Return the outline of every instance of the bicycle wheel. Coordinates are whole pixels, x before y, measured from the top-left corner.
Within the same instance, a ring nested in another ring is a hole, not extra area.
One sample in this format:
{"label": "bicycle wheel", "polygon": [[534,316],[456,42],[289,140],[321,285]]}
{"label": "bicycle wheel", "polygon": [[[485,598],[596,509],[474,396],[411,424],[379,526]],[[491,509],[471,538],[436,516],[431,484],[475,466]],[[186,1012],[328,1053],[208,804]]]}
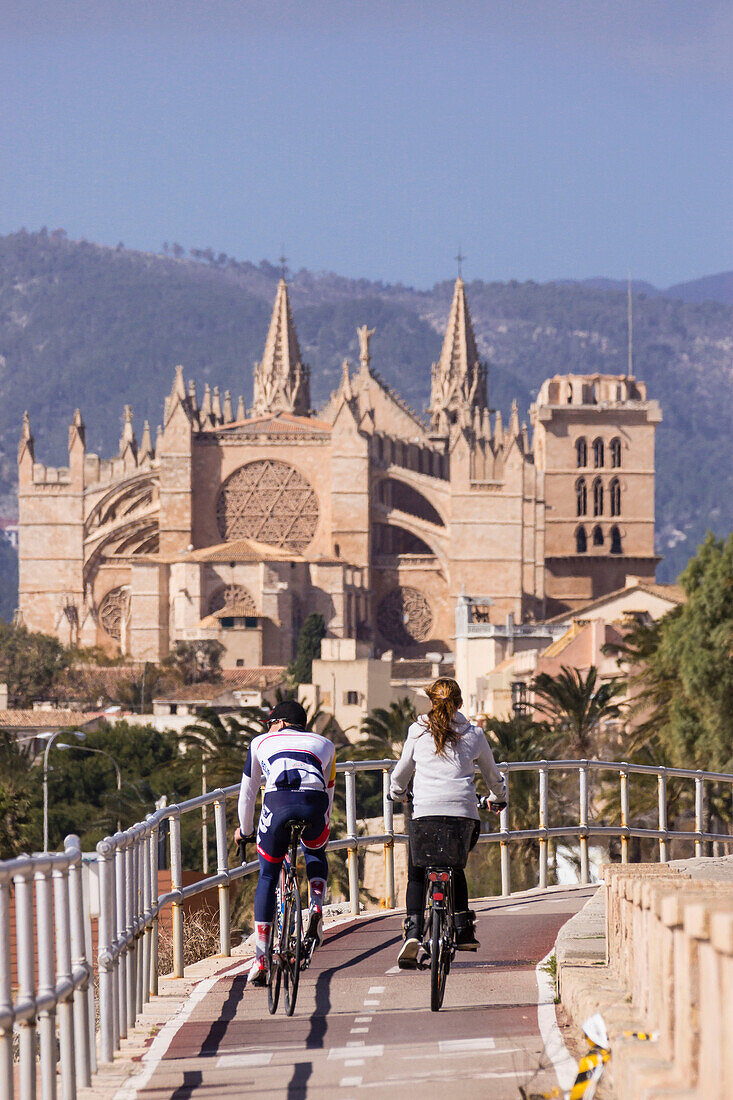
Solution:
{"label": "bicycle wheel", "polygon": [[283,970],[283,981],[286,1015],[292,1016],[296,1003],[300,972],[302,933],[302,923],[301,900],[297,882],[290,883],[288,893],[284,918],[285,922],[283,942],[286,961]]}
{"label": "bicycle wheel", "polygon": [[445,911],[434,907],[432,915],[431,972],[431,1011],[438,1011],[443,1003],[446,979],[449,963],[449,952],[444,938]]}
{"label": "bicycle wheel", "polygon": [[281,918],[280,903],[278,898],[275,915],[271,925],[268,943],[267,955],[268,959],[268,1007],[270,1014],[275,1014],[278,1005],[282,973],[280,964],[279,951],[281,944]]}

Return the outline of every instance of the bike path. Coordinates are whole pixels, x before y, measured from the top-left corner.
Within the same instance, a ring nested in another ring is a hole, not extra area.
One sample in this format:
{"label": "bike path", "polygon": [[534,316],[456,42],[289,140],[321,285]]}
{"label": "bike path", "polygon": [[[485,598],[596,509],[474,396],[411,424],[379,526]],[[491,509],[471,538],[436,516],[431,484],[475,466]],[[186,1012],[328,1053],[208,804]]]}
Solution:
{"label": "bike path", "polygon": [[462,1097],[517,1098],[519,1084],[534,1091],[548,1089],[558,1083],[538,1029],[536,964],[551,950],[560,926],[584,904],[593,889],[475,902],[481,948],[477,954],[458,953],[449,974],[443,1008],[436,1014],[429,1010],[429,971],[399,972],[394,964],[401,937],[402,914],[379,914],[333,928],[301,978],[295,1015],[287,1019],[281,1006],[274,1017],[267,1010],[267,990],[246,987],[245,973],[224,974],[191,1010],[146,1082],[137,1091],[137,1100],[218,1100],[319,1097],[359,1098],[377,1095],[379,1090],[398,1089],[403,1097],[445,1098],[446,1087],[459,1089]]}

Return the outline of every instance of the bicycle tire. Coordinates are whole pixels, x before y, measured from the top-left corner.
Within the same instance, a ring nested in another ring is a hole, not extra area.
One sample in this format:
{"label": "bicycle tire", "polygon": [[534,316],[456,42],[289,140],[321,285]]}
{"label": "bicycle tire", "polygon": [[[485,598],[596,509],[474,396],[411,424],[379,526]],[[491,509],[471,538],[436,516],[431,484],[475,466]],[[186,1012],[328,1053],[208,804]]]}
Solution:
{"label": "bicycle tire", "polygon": [[289,884],[288,898],[286,905],[284,947],[287,960],[283,972],[283,980],[285,1007],[286,1015],[292,1016],[295,1009],[299,982],[302,938],[302,920],[301,901],[297,880]]}
{"label": "bicycle tire", "polygon": [[273,959],[275,944],[280,948],[281,934],[281,925],[280,902],[278,897],[275,915],[270,930],[267,953],[268,957],[268,1009],[271,1014],[275,1014],[278,1005],[282,975],[279,958],[275,963]]}
{"label": "bicycle tire", "polygon": [[432,914],[431,971],[431,1011],[438,1012],[443,1003],[449,958],[449,952],[446,947],[444,933],[445,911],[434,906]]}

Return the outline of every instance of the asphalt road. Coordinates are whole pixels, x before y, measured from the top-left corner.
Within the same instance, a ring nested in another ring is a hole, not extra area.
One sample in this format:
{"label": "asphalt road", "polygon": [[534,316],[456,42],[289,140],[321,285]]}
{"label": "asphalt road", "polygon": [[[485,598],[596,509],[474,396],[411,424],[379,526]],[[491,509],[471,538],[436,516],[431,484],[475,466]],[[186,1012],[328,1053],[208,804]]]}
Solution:
{"label": "asphalt road", "polygon": [[478,935],[483,945],[477,954],[459,953],[449,974],[443,1010],[433,1014],[429,1008],[429,972],[398,972],[395,963],[401,936],[401,915],[379,915],[333,928],[301,980],[295,1016],[287,1019],[281,1005],[276,1016],[268,1015],[266,990],[246,987],[245,973],[222,976],[192,1010],[144,1087],[138,1093],[139,1100],[218,1100],[316,1097],[369,1098],[389,1090],[402,1098],[445,1098],[448,1090],[463,1098],[518,1099],[520,1084],[534,1092],[551,1088],[558,1081],[544,1051],[538,1025],[536,964],[550,951],[560,926],[584,904],[592,889],[474,903],[478,914]]}

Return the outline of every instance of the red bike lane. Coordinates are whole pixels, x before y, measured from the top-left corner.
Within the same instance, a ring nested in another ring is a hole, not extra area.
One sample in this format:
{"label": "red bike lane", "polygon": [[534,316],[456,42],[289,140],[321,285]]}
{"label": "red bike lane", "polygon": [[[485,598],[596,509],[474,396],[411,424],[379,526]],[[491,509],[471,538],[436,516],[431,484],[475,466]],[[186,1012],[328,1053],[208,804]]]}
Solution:
{"label": "red bike lane", "polygon": [[476,954],[458,953],[452,966],[441,1011],[433,1014],[429,1007],[429,971],[405,972],[395,968],[402,918],[400,914],[377,914],[330,929],[309,970],[302,973],[295,1016],[287,1019],[281,1006],[274,1017],[267,1010],[267,990],[246,988],[245,973],[223,974],[192,1007],[159,1060],[150,1059],[136,1089],[134,1077],[125,1089],[126,1100],[190,1100],[247,1098],[372,1097],[380,1090],[398,1090],[400,1096],[422,1100],[446,1096],[446,1089],[459,1089],[461,1097],[518,1098],[520,1085],[539,1092],[558,1083],[538,1026],[536,965],[552,948],[559,928],[592,894],[591,888],[475,902],[481,948]]}

